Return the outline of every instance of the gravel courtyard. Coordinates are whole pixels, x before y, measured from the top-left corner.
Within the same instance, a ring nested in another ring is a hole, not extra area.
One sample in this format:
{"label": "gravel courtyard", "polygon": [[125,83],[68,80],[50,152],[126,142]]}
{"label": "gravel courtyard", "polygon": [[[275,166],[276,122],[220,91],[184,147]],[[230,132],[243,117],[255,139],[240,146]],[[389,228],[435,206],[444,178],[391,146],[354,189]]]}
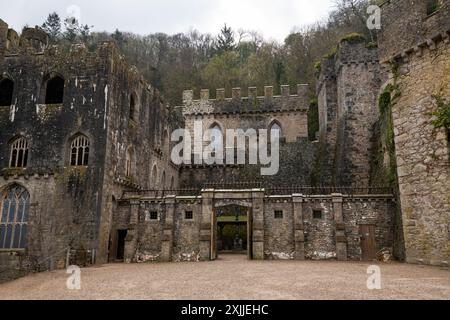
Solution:
{"label": "gravel courtyard", "polygon": [[126,299],[234,299],[238,300],[249,299],[438,299],[450,299],[450,271],[443,268],[402,264],[398,263],[381,264],[382,290],[368,290],[366,284],[368,277],[367,271],[368,263],[269,261],[247,261],[244,256],[225,255],[215,262],[189,263],[125,264],[112,264],[84,269],[81,274],[82,284],[81,290],[69,290],[65,287],[68,276],[64,270],[31,275],[21,279],[0,285],[0,299]]}

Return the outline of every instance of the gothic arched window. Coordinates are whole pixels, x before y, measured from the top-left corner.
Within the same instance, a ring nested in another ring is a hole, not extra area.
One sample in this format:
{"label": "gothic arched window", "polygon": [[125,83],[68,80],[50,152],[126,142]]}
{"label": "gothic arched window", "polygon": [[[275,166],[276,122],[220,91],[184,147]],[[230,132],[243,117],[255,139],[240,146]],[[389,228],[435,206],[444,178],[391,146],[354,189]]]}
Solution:
{"label": "gothic arched window", "polygon": [[133,95],[131,95],[130,98],[130,103],[129,114],[129,118],[132,120],[137,120],[135,119],[136,115],[136,108],[135,99]]}
{"label": "gothic arched window", "polygon": [[134,155],[132,147],[131,147],[127,150],[126,154],[125,173],[126,177],[132,177],[133,173],[133,169]]}
{"label": "gothic arched window", "polygon": [[71,148],[71,158],[70,162],[71,166],[88,166],[89,162],[90,143],[88,138],[87,137],[83,135],[79,135],[72,141]]}
{"label": "gothic arched window", "polygon": [[28,144],[27,140],[23,137],[20,137],[12,142],[11,146],[10,165],[11,168],[25,168],[27,167],[28,157]]}
{"label": "gothic arched window", "polygon": [[440,1],[438,0],[427,0],[426,4],[427,8],[427,15],[431,15],[432,14],[438,10],[439,10],[440,6]]}
{"label": "gothic arched window", "polygon": [[64,91],[64,80],[63,78],[59,76],[55,76],[47,81],[46,89],[45,104],[61,104],[63,103]]}
{"label": "gothic arched window", "polygon": [[221,150],[223,150],[223,134],[221,129],[219,125],[217,124],[216,124],[212,126],[210,130],[211,130],[210,138],[211,142],[211,146],[212,152],[217,152]]}
{"label": "gothic arched window", "polygon": [[165,187],[166,181],[166,174],[163,170],[163,173],[161,179],[161,189],[164,190],[166,189],[166,185]]}
{"label": "gothic arched window", "polygon": [[0,106],[9,106],[12,104],[12,100],[14,88],[14,82],[11,80],[6,78],[1,80],[0,81]]}
{"label": "gothic arched window", "polygon": [[274,121],[270,127],[270,133],[269,131],[270,137],[276,132],[278,133],[278,137],[280,137],[280,139],[283,135],[282,129],[280,124],[276,121],[275,122]]}
{"label": "gothic arched window", "polygon": [[19,185],[14,185],[4,191],[0,196],[0,249],[24,249],[27,245],[27,227],[29,214],[30,200],[30,195],[26,189]]}
{"label": "gothic arched window", "polygon": [[153,189],[157,189],[157,185],[158,181],[157,182],[158,173],[157,169],[156,164],[153,166],[152,173],[151,181],[152,187]]}

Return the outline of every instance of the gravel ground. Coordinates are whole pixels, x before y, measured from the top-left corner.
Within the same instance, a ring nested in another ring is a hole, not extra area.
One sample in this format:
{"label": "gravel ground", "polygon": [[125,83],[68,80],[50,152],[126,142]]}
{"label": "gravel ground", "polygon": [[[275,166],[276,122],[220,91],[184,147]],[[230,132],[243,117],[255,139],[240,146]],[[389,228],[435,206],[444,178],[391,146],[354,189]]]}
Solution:
{"label": "gravel ground", "polygon": [[174,299],[188,300],[229,299],[235,300],[256,299],[274,300],[281,299],[407,299],[443,299],[450,300],[450,270],[442,268],[402,264],[398,263],[380,264],[382,276],[382,290],[368,290],[366,284],[368,263],[355,262],[273,261],[247,261],[245,256],[227,255],[214,262],[190,263],[120,264],[112,264],[83,269],[81,274],[82,286],[81,290],[69,290],[65,287],[68,276],[64,270],[31,275],[11,282],[0,285],[0,300],[11,299],[42,299],[46,300],[63,299],[159,299],[167,300]]}

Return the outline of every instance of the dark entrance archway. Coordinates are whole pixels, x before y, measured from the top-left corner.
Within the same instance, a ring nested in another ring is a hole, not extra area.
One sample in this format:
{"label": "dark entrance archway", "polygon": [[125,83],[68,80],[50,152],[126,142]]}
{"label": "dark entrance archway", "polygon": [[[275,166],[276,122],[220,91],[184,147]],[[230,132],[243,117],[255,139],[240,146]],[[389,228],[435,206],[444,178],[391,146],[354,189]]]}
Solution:
{"label": "dark entrance archway", "polygon": [[224,253],[247,254],[249,241],[248,240],[248,208],[236,205],[228,205],[228,206],[216,208],[217,222],[217,250],[219,255]]}
{"label": "dark entrance archway", "polygon": [[220,254],[245,254],[250,260],[253,258],[252,233],[252,202],[250,201],[234,199],[223,199],[221,200],[216,200],[214,206],[214,228],[215,248],[216,258],[220,256]]}

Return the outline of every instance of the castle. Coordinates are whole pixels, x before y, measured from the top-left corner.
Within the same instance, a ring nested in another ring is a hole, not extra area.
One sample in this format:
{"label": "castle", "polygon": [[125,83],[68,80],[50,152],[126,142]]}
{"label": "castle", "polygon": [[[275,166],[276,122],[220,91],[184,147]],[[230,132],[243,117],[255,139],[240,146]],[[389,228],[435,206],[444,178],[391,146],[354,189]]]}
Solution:
{"label": "castle", "polygon": [[[202,90],[198,99],[190,90],[183,92],[183,106],[169,106],[159,92],[142,78],[136,68],[129,66],[113,42],[99,43],[93,52],[78,44],[67,49],[48,45],[48,36],[38,28],[26,28],[20,36],[0,20],[0,257],[0,278],[10,278],[26,272],[57,269],[75,264],[84,266],[109,262],[186,261],[214,260],[224,251],[239,250],[252,259],[304,259],[371,260],[386,251],[408,262],[448,266],[450,252],[449,209],[450,182],[448,130],[433,126],[430,113],[437,107],[432,97],[450,98],[450,69],[449,58],[450,8],[447,0],[434,12],[427,12],[426,3],[394,0],[381,5],[383,21],[378,46],[368,45],[356,37],[343,38],[336,52],[321,61],[317,87],[320,129],[317,142],[308,138],[308,85],[282,86],[280,96],[274,96],[272,87],[264,87],[264,96],[257,96],[258,88],[248,88],[246,96],[239,87],[227,98],[224,89],[217,89],[215,100],[210,98],[210,90]],[[227,129],[266,129],[280,131],[280,167],[277,175],[261,177],[258,164],[174,164],[171,160],[171,133],[180,127],[192,132],[196,121],[201,121],[204,130],[215,129],[225,134]]]}

